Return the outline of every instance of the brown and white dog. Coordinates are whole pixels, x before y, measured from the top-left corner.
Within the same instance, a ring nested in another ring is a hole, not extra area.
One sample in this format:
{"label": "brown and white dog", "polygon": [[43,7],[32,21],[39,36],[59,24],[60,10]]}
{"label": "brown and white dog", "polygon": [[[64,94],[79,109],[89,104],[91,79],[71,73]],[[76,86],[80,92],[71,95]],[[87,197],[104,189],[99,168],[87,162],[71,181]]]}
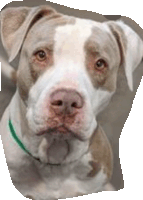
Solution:
{"label": "brown and white dog", "polygon": [[36,200],[48,200],[64,198],[87,194],[104,190],[104,186],[109,180],[112,174],[112,152],[106,136],[101,128],[97,123],[96,118],[99,112],[103,110],[109,102],[116,89],[117,76],[119,67],[124,67],[128,84],[131,90],[133,89],[132,77],[132,73],[141,61],[143,54],[143,42],[133,30],[120,21],[99,23],[91,20],[86,20],[60,14],[53,9],[47,6],[29,8],[27,7],[11,8],[6,9],[1,12],[1,34],[3,45],[8,53],[10,63],[20,51],[19,67],[17,73],[17,90],[11,102],[5,112],[1,122],[1,135],[7,162],[12,180],[17,189],[25,196],[30,197]]}

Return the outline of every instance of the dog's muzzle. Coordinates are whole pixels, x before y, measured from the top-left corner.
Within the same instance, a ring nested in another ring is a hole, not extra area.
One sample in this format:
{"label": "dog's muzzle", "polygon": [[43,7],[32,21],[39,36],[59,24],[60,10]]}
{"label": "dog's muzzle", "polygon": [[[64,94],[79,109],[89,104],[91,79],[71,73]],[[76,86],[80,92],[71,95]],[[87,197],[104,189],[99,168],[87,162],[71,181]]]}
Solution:
{"label": "dog's muzzle", "polygon": [[83,110],[84,106],[84,101],[80,93],[79,94],[76,90],[68,89],[57,89],[59,90],[54,90],[50,95],[49,99],[48,100],[48,105],[47,107],[49,111],[49,114],[47,122],[48,126],[47,129],[41,131],[38,135],[49,134],[57,137],[64,138],[73,136],[77,135],[78,137],[78,134],[71,130],[71,126],[76,127],[78,127],[77,120],[79,124],[80,122],[81,116],[80,116]]}

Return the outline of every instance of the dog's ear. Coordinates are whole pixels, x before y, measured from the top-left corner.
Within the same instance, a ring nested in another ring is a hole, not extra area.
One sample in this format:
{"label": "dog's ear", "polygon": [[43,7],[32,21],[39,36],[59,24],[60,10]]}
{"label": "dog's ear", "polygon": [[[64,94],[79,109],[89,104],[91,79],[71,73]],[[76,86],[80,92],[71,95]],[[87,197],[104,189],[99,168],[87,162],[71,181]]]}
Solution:
{"label": "dog's ear", "polygon": [[142,58],[143,58],[143,42],[139,36],[128,26],[122,22],[121,21],[113,22],[109,21],[111,22],[107,22],[107,23],[113,34],[118,44],[120,50],[121,58],[121,64],[124,66],[126,78],[127,78],[128,85],[131,91],[133,90],[133,72],[139,64],[140,63]]}
{"label": "dog's ear", "polygon": [[31,8],[29,7],[13,7],[5,9],[1,12],[1,17],[0,15],[1,23],[1,36],[3,45],[8,54],[9,58],[9,62],[10,62],[15,58],[19,51],[22,45],[24,38],[25,38],[28,31],[32,26],[35,23],[45,15],[51,17],[53,14],[57,13],[54,9],[50,7],[45,5],[46,6],[40,6]]}

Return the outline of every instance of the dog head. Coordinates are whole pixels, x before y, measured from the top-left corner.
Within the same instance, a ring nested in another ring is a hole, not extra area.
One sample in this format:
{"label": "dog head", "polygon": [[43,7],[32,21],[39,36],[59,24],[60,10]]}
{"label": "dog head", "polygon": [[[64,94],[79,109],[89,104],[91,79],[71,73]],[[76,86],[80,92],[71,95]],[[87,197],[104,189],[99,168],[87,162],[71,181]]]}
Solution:
{"label": "dog head", "polygon": [[97,126],[96,115],[104,109],[110,100],[116,89],[117,76],[119,67],[124,67],[127,80],[130,89],[133,90],[132,75],[134,70],[141,61],[143,54],[143,43],[137,34],[129,27],[121,22],[110,22],[100,23],[90,20],[81,19],[63,15],[58,13],[53,9],[47,6],[42,6],[31,8],[25,7],[5,9],[1,14],[1,20],[2,42],[9,56],[9,62],[15,58],[19,51],[21,51],[18,71],[17,74],[17,85],[20,96],[27,108],[26,115],[29,129],[34,136],[41,138],[38,152],[40,156],[44,161],[56,164],[62,162],[66,163],[71,162],[77,159],[87,151],[89,146],[90,140]]}

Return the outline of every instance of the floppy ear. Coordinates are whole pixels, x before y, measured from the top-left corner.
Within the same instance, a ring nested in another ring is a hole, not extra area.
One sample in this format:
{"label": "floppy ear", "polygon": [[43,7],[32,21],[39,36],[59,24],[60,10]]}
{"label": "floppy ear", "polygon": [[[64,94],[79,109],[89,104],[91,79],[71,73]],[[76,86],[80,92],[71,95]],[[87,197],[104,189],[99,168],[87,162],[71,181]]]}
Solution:
{"label": "floppy ear", "polygon": [[137,67],[141,61],[141,60],[143,57],[143,42],[139,36],[128,26],[122,22],[120,21],[116,21],[118,22],[107,22],[108,25],[115,37],[119,47],[121,55],[121,63],[124,67],[125,68],[125,72],[128,84],[129,87],[132,92],[133,88],[133,72]]}
{"label": "floppy ear", "polygon": [[1,21],[1,36],[3,45],[8,54],[9,58],[9,62],[10,62],[15,58],[19,51],[25,38],[28,31],[34,23],[35,23],[44,16],[50,16],[57,12],[56,11],[50,7],[45,5],[44,6],[32,7],[34,8],[26,7],[13,7],[5,9],[1,12],[1,17],[0,15]]}

